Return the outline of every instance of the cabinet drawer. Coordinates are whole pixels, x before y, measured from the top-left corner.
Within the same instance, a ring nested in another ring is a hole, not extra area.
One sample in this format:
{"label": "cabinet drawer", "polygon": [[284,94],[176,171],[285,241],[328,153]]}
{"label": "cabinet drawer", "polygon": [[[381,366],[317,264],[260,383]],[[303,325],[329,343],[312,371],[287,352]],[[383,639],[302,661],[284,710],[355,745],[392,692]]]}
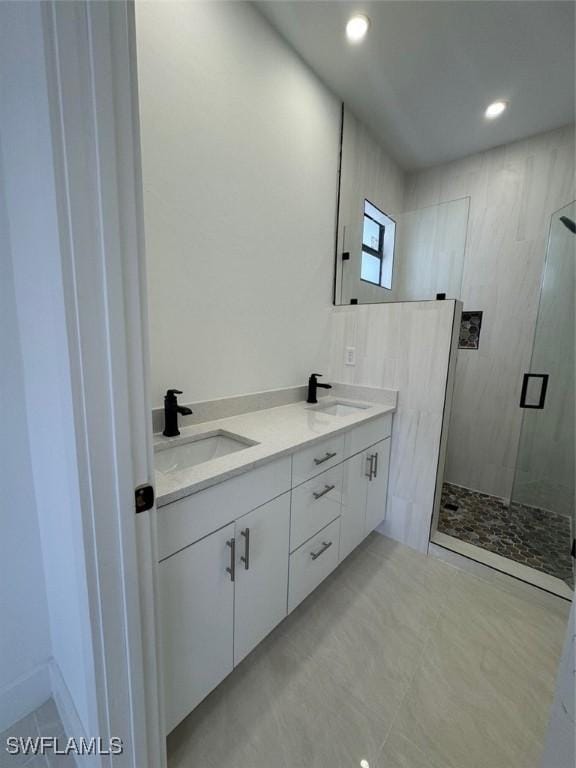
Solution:
{"label": "cabinet drawer", "polygon": [[290,551],[293,551],[341,514],[342,477],[342,463],[302,484],[293,490],[292,495],[290,545]]}
{"label": "cabinet drawer", "polygon": [[292,486],[296,486],[335,465],[343,461],[344,457],[344,435],[338,435],[316,444],[308,448],[303,449],[293,455],[292,460]]}
{"label": "cabinet drawer", "polygon": [[288,609],[290,612],[327,577],[338,564],[338,558],[340,527],[340,519],[338,518],[304,544],[290,556]]}
{"label": "cabinet drawer", "polygon": [[390,413],[375,419],[367,423],[357,427],[346,433],[345,440],[345,456],[349,457],[356,454],[379,441],[384,439],[390,436],[392,431],[392,414]]}
{"label": "cabinet drawer", "polygon": [[291,466],[289,457],[284,457],[237,476],[204,490],[159,508],[157,514],[158,556],[161,560],[289,490]]}

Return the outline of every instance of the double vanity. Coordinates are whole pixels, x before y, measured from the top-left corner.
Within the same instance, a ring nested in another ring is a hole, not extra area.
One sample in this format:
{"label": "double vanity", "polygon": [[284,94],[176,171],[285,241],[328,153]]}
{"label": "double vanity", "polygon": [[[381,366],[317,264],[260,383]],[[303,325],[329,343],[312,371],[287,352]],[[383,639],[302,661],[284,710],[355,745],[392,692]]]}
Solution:
{"label": "double vanity", "polygon": [[323,397],[317,406],[299,402],[185,427],[177,438],[157,437],[155,444],[159,586],[159,611],[165,698],[165,726],[167,734],[203,700],[262,639],[312,592],[385,517],[392,424],[396,392],[375,402],[349,398]]}

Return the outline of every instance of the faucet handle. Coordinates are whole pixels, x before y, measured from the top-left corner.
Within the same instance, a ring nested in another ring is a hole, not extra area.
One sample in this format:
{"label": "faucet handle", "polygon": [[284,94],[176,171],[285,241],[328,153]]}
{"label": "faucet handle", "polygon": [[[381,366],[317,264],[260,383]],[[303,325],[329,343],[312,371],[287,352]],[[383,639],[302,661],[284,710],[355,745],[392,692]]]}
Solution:
{"label": "faucet handle", "polygon": [[167,389],[165,397],[169,399],[176,399],[175,395],[179,395],[183,392],[177,389]]}
{"label": "faucet handle", "polygon": [[313,373],[312,372],[311,377],[322,377],[323,375],[324,374],[317,373]]}

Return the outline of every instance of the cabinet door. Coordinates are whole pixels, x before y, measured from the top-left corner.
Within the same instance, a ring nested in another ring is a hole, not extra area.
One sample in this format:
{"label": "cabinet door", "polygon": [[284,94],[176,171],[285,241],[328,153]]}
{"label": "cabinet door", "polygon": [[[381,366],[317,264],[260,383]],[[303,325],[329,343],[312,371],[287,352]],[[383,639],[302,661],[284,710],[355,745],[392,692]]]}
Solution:
{"label": "cabinet door", "polygon": [[365,521],[368,486],[368,475],[369,471],[368,452],[364,452],[354,456],[343,463],[343,477],[340,546],[339,560],[342,561],[362,540],[365,536]]}
{"label": "cabinet door", "polygon": [[368,483],[365,528],[365,535],[367,535],[385,519],[387,495],[390,452],[391,439],[389,438],[378,443],[367,451],[368,457],[372,457],[372,478]]}
{"label": "cabinet door", "polygon": [[290,518],[290,493],[271,501],[239,519],[236,523],[236,553],[237,557],[235,591],[234,664],[239,663],[287,614],[288,569]]}
{"label": "cabinet door", "polygon": [[234,585],[227,570],[231,564],[232,548],[227,544],[235,537],[233,523],[159,563],[159,577],[160,595],[159,606],[162,634],[162,654],[163,660],[166,733],[170,732],[233,669],[233,631]]}

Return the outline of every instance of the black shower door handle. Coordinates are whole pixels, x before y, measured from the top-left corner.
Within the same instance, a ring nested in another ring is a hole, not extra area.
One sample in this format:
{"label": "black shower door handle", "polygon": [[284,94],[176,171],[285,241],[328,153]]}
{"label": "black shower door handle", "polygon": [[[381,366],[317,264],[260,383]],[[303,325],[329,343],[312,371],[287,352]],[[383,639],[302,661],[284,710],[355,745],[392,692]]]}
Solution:
{"label": "black shower door handle", "polygon": [[[523,379],[522,389],[520,401],[520,407],[530,409],[543,409],[544,407],[548,385],[549,374],[543,374],[525,373]],[[529,383],[532,378],[540,379],[541,381],[540,394],[538,402],[528,402],[529,393],[528,392]]]}

